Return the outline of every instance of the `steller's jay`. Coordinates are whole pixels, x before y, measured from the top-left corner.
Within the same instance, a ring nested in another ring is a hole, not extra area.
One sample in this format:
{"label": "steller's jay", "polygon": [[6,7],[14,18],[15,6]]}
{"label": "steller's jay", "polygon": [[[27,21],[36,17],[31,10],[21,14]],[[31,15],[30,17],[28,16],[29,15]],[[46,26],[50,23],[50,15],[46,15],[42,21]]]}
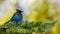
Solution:
{"label": "steller's jay", "polygon": [[17,11],[8,22],[13,22],[11,21],[17,22],[22,20],[23,18],[22,13],[23,11],[16,9]]}

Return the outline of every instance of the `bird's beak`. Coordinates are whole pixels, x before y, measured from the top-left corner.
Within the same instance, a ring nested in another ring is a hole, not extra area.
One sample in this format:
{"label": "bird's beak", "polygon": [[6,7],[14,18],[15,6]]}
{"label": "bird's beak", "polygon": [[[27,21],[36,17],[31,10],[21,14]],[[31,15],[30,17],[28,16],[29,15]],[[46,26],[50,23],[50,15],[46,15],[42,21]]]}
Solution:
{"label": "bird's beak", "polygon": [[20,11],[23,12],[25,11]]}
{"label": "bird's beak", "polygon": [[23,10],[22,12],[24,12]]}

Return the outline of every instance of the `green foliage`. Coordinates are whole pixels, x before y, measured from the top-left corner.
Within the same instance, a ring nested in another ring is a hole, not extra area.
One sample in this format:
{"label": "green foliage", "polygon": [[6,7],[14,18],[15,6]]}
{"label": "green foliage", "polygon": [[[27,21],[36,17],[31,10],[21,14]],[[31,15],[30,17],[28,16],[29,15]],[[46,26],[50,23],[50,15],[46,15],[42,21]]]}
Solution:
{"label": "green foliage", "polygon": [[[5,34],[6,33],[7,34],[31,34],[33,32],[41,32],[41,33],[45,32],[50,31],[52,27],[56,22],[56,20],[51,20],[53,21],[48,20],[44,20],[44,21],[35,22],[31,22],[25,21],[26,22],[22,21],[17,23],[13,22],[10,22],[4,25],[2,25],[0,26],[0,30],[1,34]],[[4,32],[4,33],[3,33],[3,32]]]}

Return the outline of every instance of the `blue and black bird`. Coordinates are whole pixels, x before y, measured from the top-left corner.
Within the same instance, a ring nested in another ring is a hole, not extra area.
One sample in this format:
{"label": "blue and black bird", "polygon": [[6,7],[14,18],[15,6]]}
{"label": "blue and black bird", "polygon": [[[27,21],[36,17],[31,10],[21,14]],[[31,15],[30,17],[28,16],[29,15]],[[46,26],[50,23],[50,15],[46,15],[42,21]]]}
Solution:
{"label": "blue and black bird", "polygon": [[24,12],[18,9],[15,10],[18,12],[15,13],[9,21],[10,22],[14,22],[12,21],[17,22],[18,22],[22,20],[23,18],[22,12]]}

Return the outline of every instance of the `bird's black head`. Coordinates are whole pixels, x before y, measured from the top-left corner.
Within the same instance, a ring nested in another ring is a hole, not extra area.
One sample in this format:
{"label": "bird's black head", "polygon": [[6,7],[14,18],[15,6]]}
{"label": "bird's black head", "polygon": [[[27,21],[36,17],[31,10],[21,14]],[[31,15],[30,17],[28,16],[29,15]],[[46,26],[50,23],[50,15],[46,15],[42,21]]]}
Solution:
{"label": "bird's black head", "polygon": [[24,11],[22,11],[18,9],[16,9],[17,12],[16,13],[20,14]]}

